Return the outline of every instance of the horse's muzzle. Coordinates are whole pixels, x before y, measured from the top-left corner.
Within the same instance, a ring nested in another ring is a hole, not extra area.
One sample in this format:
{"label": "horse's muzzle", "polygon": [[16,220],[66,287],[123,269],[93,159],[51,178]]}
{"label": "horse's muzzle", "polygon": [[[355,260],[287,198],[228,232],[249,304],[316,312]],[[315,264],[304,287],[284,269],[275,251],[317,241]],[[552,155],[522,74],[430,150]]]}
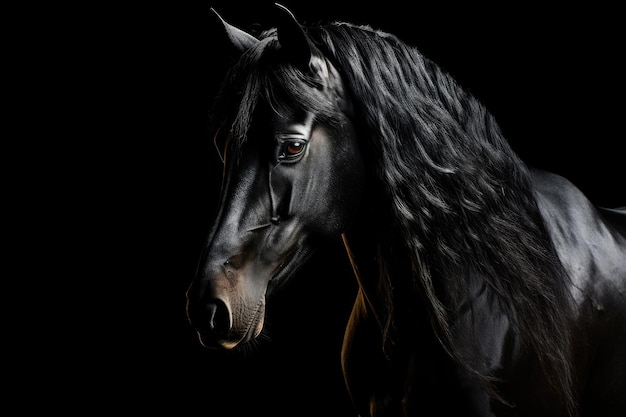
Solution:
{"label": "horse's muzzle", "polygon": [[265,300],[264,291],[248,293],[228,292],[216,293],[215,288],[208,289],[203,286],[192,286],[187,295],[187,314],[189,322],[196,331],[202,345],[209,348],[231,349],[240,344],[246,343],[258,336],[262,330],[264,321],[265,309]]}

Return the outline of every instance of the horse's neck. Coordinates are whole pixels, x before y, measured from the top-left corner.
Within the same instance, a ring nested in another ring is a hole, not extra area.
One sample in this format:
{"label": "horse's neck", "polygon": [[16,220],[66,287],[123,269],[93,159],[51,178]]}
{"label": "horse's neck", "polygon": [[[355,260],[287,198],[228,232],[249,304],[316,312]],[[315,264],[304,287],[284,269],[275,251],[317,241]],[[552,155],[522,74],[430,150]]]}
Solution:
{"label": "horse's neck", "polygon": [[[386,316],[390,311],[387,303],[393,303],[394,317],[394,326],[402,325],[397,320],[407,320],[410,327],[427,323],[428,308],[416,277],[407,254],[397,253],[382,263],[392,270],[381,271],[381,243],[376,240],[367,228],[362,227],[343,234],[342,239],[360,289],[363,295],[366,307],[376,318],[380,326],[384,328]],[[499,315],[504,313],[496,304],[491,289],[478,274],[467,271],[456,280],[444,280],[451,286],[456,281],[453,288],[439,288],[446,294],[445,301],[446,307],[453,315],[450,323],[453,327],[458,317],[462,326],[466,319],[463,315],[475,308],[497,310]],[[386,297],[382,288],[385,284],[381,283],[386,273],[390,282],[386,284],[392,287],[392,293]],[[394,251],[385,246],[386,255]],[[458,285],[460,281],[464,281],[466,285]]]}

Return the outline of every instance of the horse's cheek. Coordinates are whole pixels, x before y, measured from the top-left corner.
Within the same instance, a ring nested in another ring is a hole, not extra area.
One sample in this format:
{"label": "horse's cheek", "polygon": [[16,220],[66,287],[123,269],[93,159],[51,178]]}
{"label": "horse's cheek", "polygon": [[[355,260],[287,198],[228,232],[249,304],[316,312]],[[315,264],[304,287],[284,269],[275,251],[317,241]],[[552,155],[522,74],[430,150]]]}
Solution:
{"label": "horse's cheek", "polygon": [[357,211],[363,195],[365,173],[354,130],[348,124],[338,131],[327,131],[323,129],[316,129],[313,133],[311,142],[312,148],[307,161],[311,166],[306,170],[315,174],[308,176],[309,185],[308,187],[307,212],[318,214],[311,220],[316,222],[316,227],[318,231],[333,237],[344,232]]}

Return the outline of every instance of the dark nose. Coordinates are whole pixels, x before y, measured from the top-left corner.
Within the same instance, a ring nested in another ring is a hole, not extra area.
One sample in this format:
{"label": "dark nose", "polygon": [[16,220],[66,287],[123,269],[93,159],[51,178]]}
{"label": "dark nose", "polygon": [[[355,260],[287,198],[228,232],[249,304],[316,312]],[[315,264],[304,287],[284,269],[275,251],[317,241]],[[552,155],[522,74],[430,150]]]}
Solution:
{"label": "dark nose", "polygon": [[207,304],[209,330],[218,338],[226,338],[230,330],[232,325],[229,308],[223,300],[219,299],[211,299]]}

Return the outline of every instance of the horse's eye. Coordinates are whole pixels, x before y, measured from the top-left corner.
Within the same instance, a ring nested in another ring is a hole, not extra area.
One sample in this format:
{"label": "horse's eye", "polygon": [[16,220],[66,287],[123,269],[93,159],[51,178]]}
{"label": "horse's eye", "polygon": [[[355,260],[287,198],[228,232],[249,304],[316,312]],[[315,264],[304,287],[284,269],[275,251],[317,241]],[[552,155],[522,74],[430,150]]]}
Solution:
{"label": "horse's eye", "polygon": [[290,140],[282,143],[281,146],[278,159],[284,162],[294,162],[300,159],[306,146],[306,142],[298,140]]}
{"label": "horse's eye", "polygon": [[302,152],[304,148],[304,142],[296,141],[292,142],[287,142],[284,147],[285,153],[288,156],[293,156],[298,154]]}

